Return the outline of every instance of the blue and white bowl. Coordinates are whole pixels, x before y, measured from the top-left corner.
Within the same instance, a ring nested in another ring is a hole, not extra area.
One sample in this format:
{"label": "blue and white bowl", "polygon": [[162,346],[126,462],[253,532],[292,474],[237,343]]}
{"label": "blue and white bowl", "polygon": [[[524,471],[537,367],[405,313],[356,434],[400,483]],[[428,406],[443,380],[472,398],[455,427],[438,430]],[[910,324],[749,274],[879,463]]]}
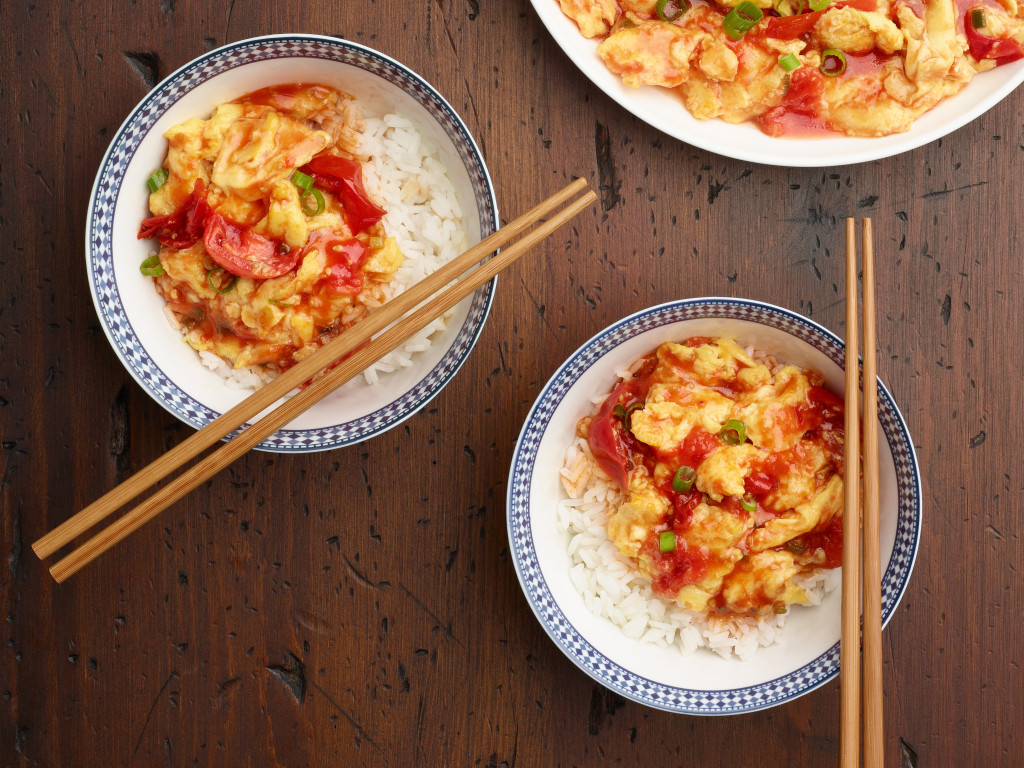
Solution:
{"label": "blue and white bowl", "polygon": [[[589,612],[569,578],[568,535],[556,527],[556,505],[564,497],[558,473],[580,418],[591,412],[593,398],[608,393],[617,381],[616,373],[666,341],[678,341],[694,336],[727,336],[768,353],[780,361],[822,372],[833,392],[844,392],[844,343],[834,334],[795,313],[769,304],[733,298],[706,298],[675,301],[638,312],[601,331],[570,356],[544,387],[527,418],[515,450],[510,473],[508,499],[508,531],[516,570],[529,604],[554,643],[588,675],[624,697],[655,708],[687,714],[723,715],[757,711],[789,701],[828,682],[838,674],[841,590],[835,589],[820,606],[791,609],[779,643],[760,649],[750,662],[723,658],[704,648],[687,657],[676,649],[645,645],[626,637],[617,626]],[[887,388],[877,382],[880,431],[880,504],[883,623],[891,618],[908,583],[918,547],[922,520],[921,486],[915,452],[903,418]]]}
{"label": "blue and white bowl", "polygon": [[[495,194],[482,154],[460,117],[429,84],[402,64],[372,49],[343,40],[314,35],[286,34],[244,40],[209,52],[172,73],[140,102],[118,130],[101,164],[91,196],[86,233],[87,266],[92,295],[103,328],[117,355],[137,382],[166,409],[191,426],[200,428],[239,402],[246,395],[224,386],[222,378],[204,367],[163,315],[163,301],[138,267],[152,249],[152,242],[136,240],[139,223],[148,214],[145,181],[162,162],[168,147],[162,133],[191,116],[207,117],[216,105],[270,85],[315,81],[355,95],[369,116],[396,112],[408,118],[437,147],[456,189],[470,245],[496,231],[499,221]],[[279,452],[303,452],[329,449],[359,442],[393,427],[423,407],[457,373],[478,338],[489,311],[495,288],[493,280],[456,308],[445,332],[435,336],[431,348],[413,357],[413,366],[384,376],[373,387],[355,378],[259,445],[261,449]]]}

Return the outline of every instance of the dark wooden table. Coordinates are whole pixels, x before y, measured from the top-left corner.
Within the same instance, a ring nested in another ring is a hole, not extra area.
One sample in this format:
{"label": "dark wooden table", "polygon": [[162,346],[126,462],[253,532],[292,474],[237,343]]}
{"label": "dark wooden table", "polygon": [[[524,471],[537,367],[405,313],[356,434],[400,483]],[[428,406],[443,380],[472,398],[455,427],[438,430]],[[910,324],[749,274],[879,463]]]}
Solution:
{"label": "dark wooden table", "polygon": [[[510,560],[504,502],[511,451],[528,408],[558,362],[601,327],[637,309],[681,296],[730,295],[776,302],[843,334],[843,218],[872,216],[876,232],[880,370],[908,421],[923,471],[925,527],[910,587],[884,635],[888,765],[914,751],[921,767],[1023,765],[1022,534],[1022,292],[1016,204],[1024,145],[1019,92],[958,132],[903,156],[853,167],[785,169],[723,159],[666,137],[620,108],[586,80],[556,46],[527,2],[268,2],[142,0],[136,2],[5,4],[0,15],[3,122],[0,182],[0,502],[2,642],[0,646],[0,763],[6,766],[161,765],[292,766],[834,766],[837,758],[838,682],[769,711],[728,718],[677,717],[626,701],[585,677],[547,638],[522,595]],[[138,388],[115,357],[98,323],[87,286],[83,239],[88,194],[100,159],[119,124],[148,89],[170,71],[212,47],[255,35],[288,30],[333,34],[375,47],[415,68],[459,110],[486,154],[505,221],[580,174],[600,187],[601,203],[501,279],[490,320],[465,368],[427,408],[400,427],[356,447],[312,455],[250,454],[64,585],[56,586],[29,543],[191,433]]]}

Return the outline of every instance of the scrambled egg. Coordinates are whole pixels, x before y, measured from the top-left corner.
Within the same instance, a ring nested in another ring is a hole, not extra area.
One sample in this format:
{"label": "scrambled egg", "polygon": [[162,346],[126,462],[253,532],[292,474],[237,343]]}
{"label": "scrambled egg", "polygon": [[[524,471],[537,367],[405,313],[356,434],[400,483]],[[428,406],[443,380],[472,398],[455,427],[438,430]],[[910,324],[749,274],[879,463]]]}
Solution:
{"label": "scrambled egg", "polygon": [[616,477],[616,463],[628,480],[622,502],[607,520],[608,537],[652,580],[655,591],[693,610],[743,614],[785,610],[788,605],[808,601],[799,578],[840,563],[843,507],[842,400],[822,388],[820,375],[749,354],[733,340],[696,338],[683,344],[663,343],[637,376],[614,391],[595,418],[618,431],[617,449],[596,442],[607,430],[588,422],[592,452],[611,477]]}
{"label": "scrambled egg", "polygon": [[[596,51],[609,69],[631,87],[657,86],[677,91],[689,111],[698,119],[718,118],[731,123],[754,121],[769,135],[830,129],[851,136],[875,137],[906,131],[918,117],[946,98],[958,93],[976,73],[1024,56],[1024,10],[1013,0],[982,4],[981,27],[975,28],[970,9],[949,0],[835,0],[821,11],[812,12],[806,0],[752,0],[764,16],[738,40],[729,39],[722,22],[739,0],[694,0],[693,6],[672,21],[662,18],[647,0],[559,0],[563,12],[574,21],[585,37],[601,40]],[[835,59],[822,60],[827,50],[839,50],[847,62],[842,73],[833,77]],[[785,56],[795,57],[796,68],[788,72],[779,61]]]}
{"label": "scrambled egg", "polygon": [[[325,86],[296,84],[269,88],[216,107],[208,119],[194,117],[169,129],[164,183],[150,195],[149,206],[154,217],[174,217],[194,204],[193,191],[202,188],[210,213],[223,217],[236,239],[224,236],[242,269],[210,252],[208,217],[198,240],[184,247],[162,241],[156,285],[192,347],[214,353],[239,368],[258,364],[283,369],[316,349],[389,296],[388,284],[405,259],[394,238],[387,236],[380,221],[354,232],[342,196],[316,183],[323,205],[293,181],[293,174],[316,158],[337,157],[354,160],[362,118],[351,97]],[[259,263],[251,271],[245,262],[252,252],[246,239],[259,240],[272,276],[264,277]]]}

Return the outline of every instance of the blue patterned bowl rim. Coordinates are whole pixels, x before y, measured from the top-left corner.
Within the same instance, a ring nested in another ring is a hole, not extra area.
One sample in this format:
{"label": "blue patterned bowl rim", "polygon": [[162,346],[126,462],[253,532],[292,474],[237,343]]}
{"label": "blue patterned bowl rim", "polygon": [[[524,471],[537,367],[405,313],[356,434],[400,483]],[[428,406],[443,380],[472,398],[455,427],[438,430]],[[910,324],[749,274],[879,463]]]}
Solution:
{"label": "blue patterned bowl rim", "polygon": [[[166,77],[135,107],[117,131],[101,163],[91,194],[85,237],[87,270],[94,304],[103,329],[116,353],[134,379],[171,414],[198,429],[221,415],[189,395],[167,373],[158,366],[143,347],[124,308],[116,280],[113,259],[113,218],[124,174],[140,144],[157,120],[182,96],[218,74],[257,61],[293,58],[316,58],[337,61],[371,72],[412,95],[437,121],[453,143],[468,173],[481,218],[481,239],[498,229],[499,217],[496,196],[482,154],[464,122],[443,97],[421,77],[392,58],[363,45],[325,36],[305,34],[279,34],[246,39],[217,48],[187,63]],[[256,447],[272,452],[305,452],[331,449],[357,443],[392,428],[424,407],[454,376],[463,365],[481,333],[491,307],[496,285],[496,278],[474,293],[466,320],[443,358],[403,395],[375,411],[357,419],[316,429],[280,430]]]}
{"label": "blue patterned bowl rim", "polygon": [[[743,320],[781,329],[802,340],[844,369],[844,343],[839,337],[818,324],[787,309],[758,301],[721,297],[673,301],[637,312],[599,332],[576,350],[543,387],[525,421],[512,458],[507,499],[507,524],[514,565],[528,603],[548,635],[572,662],[597,681],[628,699],[662,710],[695,715],[729,715],[756,711],[785,703],[821,686],[839,674],[839,643],[795,671],[755,686],[714,691],[690,689],[668,685],[636,674],[605,656],[570,622],[554,598],[537,559],[530,522],[530,486],[539,445],[554,414],[576,379],[623,341],[651,329],[681,321],[707,318]],[[908,584],[919,545],[922,519],[921,483],[916,455],[905,421],[882,380],[877,381],[879,419],[894,458],[897,482],[898,513],[895,545],[882,579],[883,627],[892,616]]]}

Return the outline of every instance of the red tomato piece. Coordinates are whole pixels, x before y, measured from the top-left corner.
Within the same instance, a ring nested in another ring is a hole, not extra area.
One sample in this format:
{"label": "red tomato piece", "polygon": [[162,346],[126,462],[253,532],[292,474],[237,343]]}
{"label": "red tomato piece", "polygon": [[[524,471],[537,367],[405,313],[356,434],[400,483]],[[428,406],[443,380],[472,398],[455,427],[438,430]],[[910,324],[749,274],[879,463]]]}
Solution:
{"label": "red tomato piece", "polygon": [[994,38],[983,34],[973,27],[971,20],[972,9],[966,12],[964,26],[971,55],[977,60],[990,59],[996,61],[997,66],[1009,63],[1024,58],[1024,45],[1013,39]]}
{"label": "red tomato piece", "polygon": [[367,247],[356,238],[345,240],[335,238],[322,243],[327,262],[327,276],[323,281],[329,291],[339,294],[356,294],[363,288],[364,280],[361,268],[366,259]]}
{"label": "red tomato piece", "polygon": [[298,170],[313,178],[316,184],[335,193],[339,196],[348,216],[350,225],[354,233],[362,232],[377,222],[385,215],[386,211],[372,203],[364,189],[361,164],[356,161],[332,155],[320,155]]}
{"label": "red tomato piece", "polygon": [[137,238],[144,239],[155,237],[165,246],[181,250],[193,246],[202,237],[204,224],[211,211],[207,201],[205,185],[202,179],[197,179],[190,195],[180,207],[172,214],[147,218],[141,222]]}
{"label": "red tomato piece", "polygon": [[631,382],[622,382],[605,401],[601,409],[590,425],[588,441],[593,455],[599,465],[621,489],[626,490],[628,486],[628,477],[631,464],[631,452],[625,438],[621,418],[615,415],[614,408],[621,403],[623,396],[629,397],[632,391]]}
{"label": "red tomato piece", "polygon": [[241,277],[264,279],[282,276],[296,267],[300,249],[291,249],[282,253],[277,242],[266,238],[247,228],[229,221],[219,214],[214,213],[206,218],[203,240],[206,249],[212,260],[232,274]]}
{"label": "red tomato piece", "polygon": [[824,85],[824,77],[818,70],[803,67],[792,72],[789,89],[778,106],[768,110],[757,118],[759,125],[764,132],[771,136],[781,136],[784,130],[781,122],[784,115],[791,112],[812,117],[816,117],[820,109]]}

